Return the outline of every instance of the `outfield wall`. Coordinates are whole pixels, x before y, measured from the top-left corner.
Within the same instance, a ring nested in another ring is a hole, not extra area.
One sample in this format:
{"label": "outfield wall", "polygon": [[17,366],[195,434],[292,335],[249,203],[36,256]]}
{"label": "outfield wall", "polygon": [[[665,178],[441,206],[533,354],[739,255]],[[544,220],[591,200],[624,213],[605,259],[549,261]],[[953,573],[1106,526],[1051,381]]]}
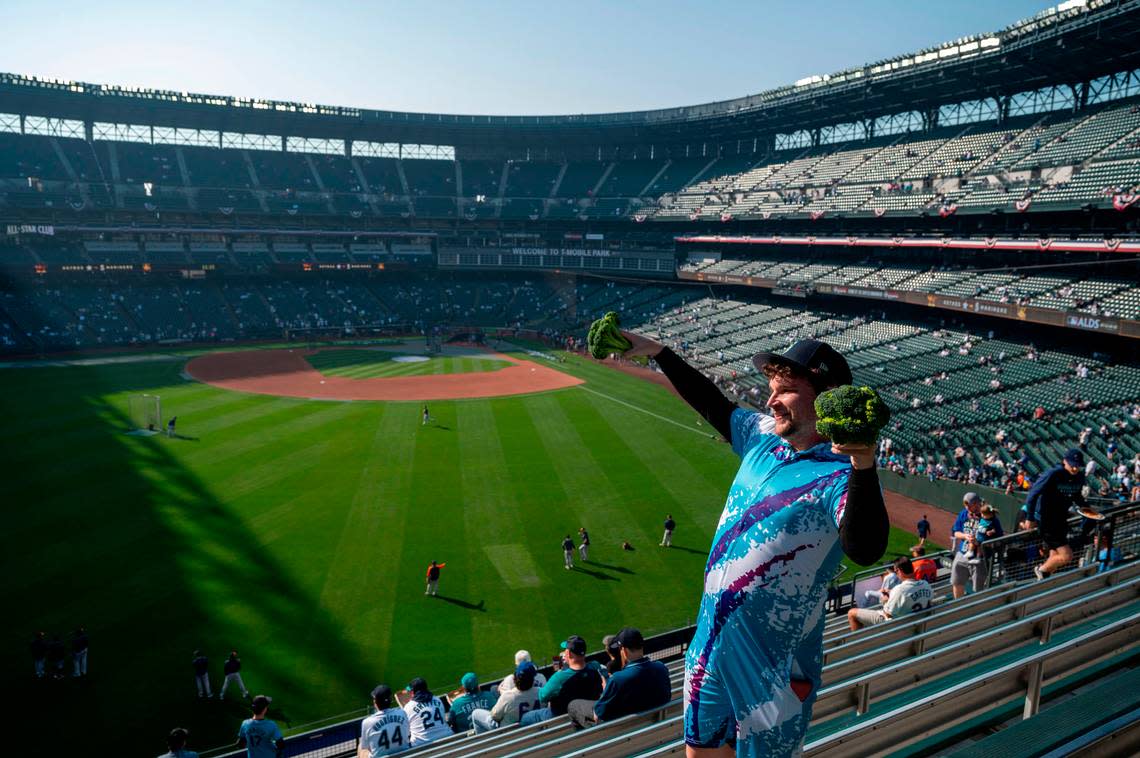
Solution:
{"label": "outfield wall", "polygon": [[1015,496],[1007,495],[1001,490],[977,484],[969,484],[948,480],[937,480],[933,482],[922,476],[903,476],[880,468],[879,473],[880,482],[884,488],[954,514],[960,513],[965,492],[976,492],[987,502],[997,509],[1003,525],[1008,533],[1016,527],[1016,515],[1024,500]]}

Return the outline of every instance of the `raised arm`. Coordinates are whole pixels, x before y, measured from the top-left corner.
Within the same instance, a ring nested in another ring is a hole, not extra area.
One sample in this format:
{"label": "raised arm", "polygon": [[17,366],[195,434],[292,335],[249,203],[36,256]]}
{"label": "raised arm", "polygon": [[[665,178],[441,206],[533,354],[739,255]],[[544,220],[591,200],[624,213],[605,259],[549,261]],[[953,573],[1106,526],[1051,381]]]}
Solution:
{"label": "raised arm", "polygon": [[833,452],[851,455],[853,468],[848,483],[847,497],[842,520],[839,527],[840,540],[843,552],[857,564],[869,565],[879,561],[886,551],[889,535],[889,518],[883,498],[870,446],[834,445]]}
{"label": "raised arm", "polygon": [[727,440],[732,441],[731,417],[737,406],[723,395],[716,385],[698,370],[688,364],[670,348],[636,334],[623,332],[634,346],[625,353],[625,357],[646,356],[655,360],[682,398]]}

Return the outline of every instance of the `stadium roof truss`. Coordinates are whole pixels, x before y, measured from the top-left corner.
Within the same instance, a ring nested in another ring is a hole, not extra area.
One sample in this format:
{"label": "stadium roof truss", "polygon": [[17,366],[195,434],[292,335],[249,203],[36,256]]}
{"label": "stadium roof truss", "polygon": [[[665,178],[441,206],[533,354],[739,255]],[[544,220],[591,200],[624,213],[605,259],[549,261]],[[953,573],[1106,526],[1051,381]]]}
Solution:
{"label": "stadium roof truss", "polygon": [[650,145],[675,152],[683,146],[686,154],[713,155],[725,144],[744,152],[776,147],[776,135],[783,135],[786,146],[833,143],[951,124],[1002,118],[1060,108],[1078,108],[1138,90],[1136,69],[1140,69],[1140,0],[1072,0],[996,32],[964,38],[919,52],[831,74],[808,77],[793,84],[746,97],[685,107],[619,113],[547,116],[493,116],[397,112],[50,80],[0,73],[0,111],[71,123],[150,126],[153,141],[170,141],[177,132],[206,135],[242,132],[283,137],[310,145],[332,140],[421,147],[422,156],[449,157],[450,145],[460,155],[591,146],[604,152],[617,148],[626,158]]}

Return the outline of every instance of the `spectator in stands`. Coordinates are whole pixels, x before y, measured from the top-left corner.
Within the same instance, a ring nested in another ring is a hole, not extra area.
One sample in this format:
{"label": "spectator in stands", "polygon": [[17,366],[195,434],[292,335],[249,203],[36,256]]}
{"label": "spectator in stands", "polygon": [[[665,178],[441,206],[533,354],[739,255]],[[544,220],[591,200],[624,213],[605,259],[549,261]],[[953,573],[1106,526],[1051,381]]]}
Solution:
{"label": "spectator in stands", "polygon": [[995,510],[988,504],[983,504],[979,511],[979,518],[977,526],[969,542],[966,558],[972,565],[981,561],[983,557],[982,546],[987,539],[1003,536],[1003,531]]}
{"label": "spectator in stands", "polygon": [[849,626],[851,631],[880,623],[929,608],[933,595],[929,582],[915,578],[914,568],[909,558],[901,557],[894,561],[892,570],[898,575],[900,581],[891,592],[889,597],[882,609],[867,609],[851,608],[848,613]]}
{"label": "spectator in stands", "polygon": [[866,590],[865,595],[868,606],[881,605],[887,601],[890,592],[899,582],[898,576],[893,567],[885,572],[882,576],[881,587],[877,590]]}
{"label": "spectator in stands", "polygon": [[246,748],[247,758],[280,758],[284,751],[284,738],[277,724],[266,717],[271,698],[265,695],[258,695],[251,700],[252,717],[242,722],[238,733],[237,746]]}
{"label": "spectator in stands", "polygon": [[478,709],[491,709],[497,701],[497,697],[489,691],[481,691],[477,677],[473,672],[468,672],[461,678],[460,683],[464,693],[451,702],[451,707],[446,716],[447,722],[454,732],[461,733],[468,731],[472,727],[471,714]]}
{"label": "spectator in stands", "polygon": [[910,548],[911,558],[916,578],[932,583],[936,580],[938,567],[936,563],[933,559],[925,558],[925,548],[921,545]]}
{"label": "spectator in stands", "polygon": [[1026,520],[1030,528],[1040,525],[1041,537],[1049,552],[1044,563],[1033,570],[1037,578],[1043,579],[1073,560],[1072,550],[1068,543],[1068,515],[1072,507],[1085,508],[1086,503],[1081,491],[1085,483],[1084,466],[1084,454],[1074,447],[1065,453],[1061,462],[1043,473],[1031,487],[1026,500]]}
{"label": "spectator in stands", "polygon": [[604,665],[605,671],[603,674],[603,679],[608,682],[608,677],[622,669],[622,661],[620,656],[620,652],[615,645],[616,635],[606,635],[603,639],[603,649],[607,656],[607,659]]}
{"label": "spectator in stands", "polygon": [[1109,570],[1124,558],[1121,549],[1112,544],[1112,528],[1107,524],[1102,524],[1096,531],[1093,543],[1094,554],[1098,564],[1098,573]]}
{"label": "spectator in stands", "polygon": [[586,643],[580,636],[572,635],[563,644],[562,658],[564,667],[551,676],[546,685],[540,690],[540,701],[547,705],[525,715],[521,721],[523,726],[543,721],[566,712],[570,702],[577,699],[596,700],[603,692],[603,682],[597,666],[588,664],[585,658],[586,652]]}
{"label": "spectator in stands", "polygon": [[393,694],[391,688],[384,684],[380,684],[373,689],[371,695],[376,712],[362,720],[357,754],[357,758],[376,758],[404,751],[410,746],[410,728],[407,716],[401,708],[393,705]]}
{"label": "spectator in stands", "polygon": [[181,728],[176,728],[171,730],[167,738],[168,752],[157,758],[198,758],[198,752],[185,749],[188,741],[189,734],[188,730]]}
{"label": "spectator in stands", "polygon": [[952,547],[954,554],[951,570],[951,586],[954,599],[962,597],[966,592],[966,583],[970,583],[973,592],[978,592],[985,588],[988,578],[988,566],[985,562],[971,563],[967,554],[981,517],[980,510],[983,504],[982,498],[976,492],[967,492],[963,499],[963,508],[957,517],[952,529]]}
{"label": "spectator in stands", "polygon": [[408,684],[406,690],[412,693],[412,699],[402,707],[408,719],[412,747],[424,745],[452,734],[451,730],[447,725],[442,701],[431,693],[424,678],[417,677]]}
{"label": "spectator in stands", "polygon": [[[497,687],[498,693],[500,697],[508,693],[515,686],[516,676],[512,673],[503,679]],[[514,662],[516,670],[523,662],[532,662],[532,657],[528,650],[520,650],[515,653]],[[535,686],[541,688],[546,682],[545,676],[536,670],[534,682]]]}
{"label": "spectator in stands", "polygon": [[916,525],[917,536],[919,537],[919,545],[924,546],[929,533],[930,529],[930,523],[927,519],[925,513]]}
{"label": "spectator in stands", "polygon": [[477,709],[471,713],[471,721],[476,734],[492,730],[502,726],[518,723],[526,714],[539,710],[541,706],[539,695],[540,689],[539,680],[542,676],[529,659],[520,661],[511,677],[511,688],[504,690],[500,684],[500,695],[492,710]]}
{"label": "spectator in stands", "polygon": [[610,677],[600,698],[595,702],[583,699],[570,702],[568,711],[573,722],[580,728],[660,707],[669,702],[671,695],[671,684],[668,669],[663,663],[649,659],[644,653],[644,640],[639,630],[627,627],[618,632],[610,646],[619,654],[622,665],[621,669]]}

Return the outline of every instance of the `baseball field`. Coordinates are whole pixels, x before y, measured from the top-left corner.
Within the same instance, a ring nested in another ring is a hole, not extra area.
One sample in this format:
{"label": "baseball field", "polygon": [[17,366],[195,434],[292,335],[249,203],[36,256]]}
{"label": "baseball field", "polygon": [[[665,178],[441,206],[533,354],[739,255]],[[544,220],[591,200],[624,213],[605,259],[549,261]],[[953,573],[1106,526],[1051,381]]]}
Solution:
{"label": "baseball field", "polygon": [[[196,700],[190,660],[195,648],[208,654],[216,694],[226,653],[238,649],[249,689],[274,696],[271,715],[292,730],[324,717],[362,713],[372,685],[425,676],[435,692],[449,691],[464,671],[503,675],[519,647],[548,660],[568,633],[582,634],[595,650],[603,635],[629,623],[649,634],[692,622],[705,556],[737,459],[679,399],[662,387],[574,356],[559,364],[518,352],[509,357],[436,358],[429,377],[466,381],[511,370],[568,379],[565,389],[479,399],[429,400],[432,423],[422,424],[422,399],[415,402],[317,400],[228,389],[192,379],[185,356],[166,355],[154,360],[0,370],[0,411],[4,420],[5,527],[3,537],[5,632],[3,674],[18,699],[8,714],[29,754],[58,754],[60,738],[75,746],[117,746],[122,754],[157,754],[170,727],[188,726],[196,750],[229,743],[247,710],[236,691],[225,702]],[[84,680],[36,681],[27,649],[35,630],[67,637],[80,624],[91,634],[90,675]],[[307,356],[309,371],[345,380],[413,381],[425,362],[394,362],[345,349]],[[177,436],[129,436],[128,399],[139,392],[161,395],[163,418],[178,415]],[[564,571],[559,542],[584,525],[592,537],[590,561]],[[446,562],[437,599],[424,597],[424,569],[431,560]],[[678,520],[673,549],[657,547],[666,513]],[[892,551],[914,539],[894,532]]]}

